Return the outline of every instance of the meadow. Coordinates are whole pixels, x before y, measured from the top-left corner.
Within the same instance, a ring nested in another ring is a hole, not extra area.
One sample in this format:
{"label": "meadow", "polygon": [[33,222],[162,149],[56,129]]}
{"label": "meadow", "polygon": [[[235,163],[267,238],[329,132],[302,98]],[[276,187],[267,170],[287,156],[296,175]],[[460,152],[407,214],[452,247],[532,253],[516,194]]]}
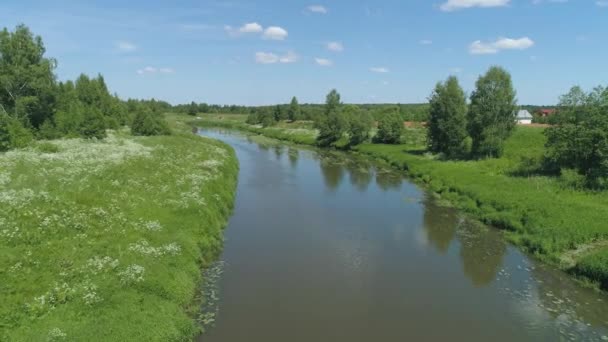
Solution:
{"label": "meadow", "polygon": [[[232,149],[222,143],[184,133],[171,136],[133,137],[125,129],[111,132],[104,140],[66,139],[33,142],[29,147],[0,154],[0,298],[0,341],[166,341],[189,340],[201,329],[195,318],[199,309],[200,287],[203,280],[202,269],[216,259],[223,245],[222,231],[231,212],[236,184],[238,165]],[[187,127],[173,121],[174,129]]]}
{"label": "meadow", "polygon": [[[578,175],[566,172],[560,176],[550,176],[539,173],[546,139],[543,133],[544,128],[519,126],[506,143],[504,156],[497,159],[445,161],[426,151],[425,140],[426,133],[424,127],[409,127],[405,129],[401,145],[364,144],[354,147],[354,152],[366,155],[406,171],[411,178],[431,190],[446,203],[455,206],[487,224],[503,229],[507,239],[539,258],[603,288],[608,289],[608,198],[607,192],[585,190]],[[217,116],[204,116],[203,120],[194,120],[197,125],[211,125],[238,129],[300,144],[313,144],[317,132],[309,125],[302,129],[302,123],[295,123],[296,128],[292,128],[290,123],[281,122],[278,126],[269,128],[247,125],[242,116],[221,115]]]}

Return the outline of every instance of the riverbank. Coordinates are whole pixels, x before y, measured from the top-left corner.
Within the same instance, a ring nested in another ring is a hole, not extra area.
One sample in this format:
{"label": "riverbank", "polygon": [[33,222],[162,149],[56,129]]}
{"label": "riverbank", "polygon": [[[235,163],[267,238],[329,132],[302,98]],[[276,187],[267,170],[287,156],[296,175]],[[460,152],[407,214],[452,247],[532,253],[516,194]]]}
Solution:
{"label": "riverbank", "polygon": [[0,341],[48,341],[61,340],[84,341],[152,341],[189,340],[201,329],[194,318],[199,309],[195,299],[202,280],[201,269],[215,260],[223,245],[223,229],[231,213],[237,181],[238,163],[232,149],[225,144],[182,132],[184,125],[172,124],[180,132],[171,136],[133,137],[126,131],[112,132],[107,139],[96,141],[77,139],[37,142],[30,147],[0,154],[0,283]]}
{"label": "riverbank", "polygon": [[[570,176],[552,177],[536,174],[535,170],[542,156],[544,143],[543,128],[531,127],[518,127],[515,134],[507,142],[505,154],[502,158],[477,161],[442,161],[424,151],[424,128],[407,128],[404,138],[407,144],[397,145],[364,144],[354,147],[355,151],[383,161],[407,172],[412,179],[423,184],[445,200],[483,222],[503,229],[508,240],[538,258],[608,290],[608,222],[608,195],[604,192],[592,192],[576,189]],[[317,133],[308,126],[296,123],[298,128],[291,128],[289,124],[282,123],[281,127],[265,128],[245,124],[243,116],[219,115],[193,121],[194,124],[237,129],[299,144],[313,145]]]}

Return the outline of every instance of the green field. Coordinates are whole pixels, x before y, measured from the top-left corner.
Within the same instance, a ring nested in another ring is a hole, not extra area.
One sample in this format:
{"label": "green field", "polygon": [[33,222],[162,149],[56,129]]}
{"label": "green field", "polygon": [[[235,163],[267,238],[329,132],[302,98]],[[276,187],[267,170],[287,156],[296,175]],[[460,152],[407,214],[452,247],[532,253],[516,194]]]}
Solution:
{"label": "green field", "polygon": [[[608,290],[608,193],[582,190],[576,187],[577,177],[567,174],[561,176],[547,176],[538,173],[544,150],[545,137],[542,128],[520,126],[507,142],[503,158],[474,161],[443,161],[425,151],[425,130],[421,128],[406,128],[403,138],[404,144],[396,145],[362,144],[354,148],[358,152],[382,160],[400,169],[406,170],[412,179],[423,184],[448,202],[484,222],[502,229],[509,240],[537,257],[572,273],[587,278]],[[299,128],[295,138],[289,124],[283,123],[278,127],[268,128],[247,125],[242,121],[227,115],[220,120],[215,117],[204,117],[195,124],[236,128],[275,138],[303,144],[313,144],[316,131]]]}
{"label": "green field", "polygon": [[188,134],[159,137],[133,137],[126,131],[119,131],[100,141],[69,139],[35,142],[31,147],[0,153],[0,296],[3,300],[0,310],[0,340],[5,341],[157,341],[190,340],[200,329],[195,317],[199,309],[200,286],[203,280],[201,269],[215,260],[223,245],[222,230],[231,212],[238,168],[233,151],[224,144]]}

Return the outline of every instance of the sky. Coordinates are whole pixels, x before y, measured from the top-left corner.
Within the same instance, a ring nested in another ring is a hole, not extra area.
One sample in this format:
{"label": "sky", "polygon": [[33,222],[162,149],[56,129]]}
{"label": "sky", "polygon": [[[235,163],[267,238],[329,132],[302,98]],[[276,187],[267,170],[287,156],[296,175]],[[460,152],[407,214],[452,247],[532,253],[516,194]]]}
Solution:
{"label": "sky", "polygon": [[81,73],[103,75],[111,90],[123,98],[158,98],[175,104],[193,101],[220,104],[263,105],[289,102],[292,96],[297,96],[301,103],[321,103],[331,88],[337,88],[345,103],[425,103],[435,84],[455,74],[468,94],[474,89],[475,80],[492,65],[499,65],[511,72],[520,104],[551,105],[574,84],[589,89],[598,85],[608,85],[608,0],[328,0],[324,1],[274,0],[106,0],[102,1],[42,0],[1,0],[0,5],[0,25],[12,29],[21,22],[43,38],[49,56],[58,60],[57,74],[60,80],[74,79]]}

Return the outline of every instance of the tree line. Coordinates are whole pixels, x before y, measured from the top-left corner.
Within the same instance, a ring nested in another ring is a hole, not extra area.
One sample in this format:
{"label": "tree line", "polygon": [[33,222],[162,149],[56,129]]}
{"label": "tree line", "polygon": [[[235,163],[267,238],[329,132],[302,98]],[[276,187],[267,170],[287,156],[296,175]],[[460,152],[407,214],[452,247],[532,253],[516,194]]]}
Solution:
{"label": "tree line", "polygon": [[41,36],[36,36],[24,25],[18,25],[13,32],[5,28],[0,33],[0,151],[25,146],[33,139],[52,139],[62,137],[79,137],[100,139],[106,136],[107,129],[115,129],[127,125],[131,126],[133,134],[140,135],[168,134],[169,130],[161,115],[162,111],[170,107],[169,103],[154,100],[148,101],[132,100],[124,101],[111,94],[102,75],[92,77],[82,74],[74,81],[59,82],[54,72],[58,62],[54,59],[45,57],[45,49]]}

